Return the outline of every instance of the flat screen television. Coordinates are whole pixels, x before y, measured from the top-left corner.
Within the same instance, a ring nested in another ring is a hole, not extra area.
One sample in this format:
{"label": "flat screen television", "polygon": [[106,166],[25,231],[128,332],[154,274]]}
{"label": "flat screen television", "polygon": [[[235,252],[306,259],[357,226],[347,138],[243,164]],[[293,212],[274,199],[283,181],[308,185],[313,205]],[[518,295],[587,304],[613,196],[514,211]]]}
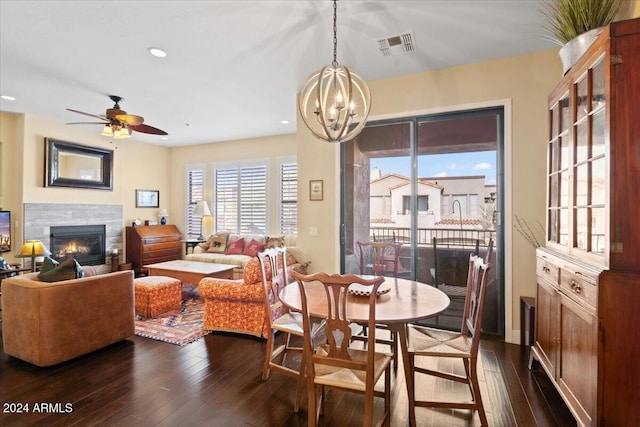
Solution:
{"label": "flat screen television", "polygon": [[0,252],[7,252],[11,251],[11,218],[10,211],[0,211]]}

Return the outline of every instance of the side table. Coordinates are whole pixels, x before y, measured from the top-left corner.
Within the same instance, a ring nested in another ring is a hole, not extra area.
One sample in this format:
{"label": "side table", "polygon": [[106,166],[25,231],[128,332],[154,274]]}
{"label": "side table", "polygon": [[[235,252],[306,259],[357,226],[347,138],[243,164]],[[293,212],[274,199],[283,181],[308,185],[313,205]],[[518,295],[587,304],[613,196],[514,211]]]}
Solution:
{"label": "side table", "polygon": [[189,254],[189,249],[190,247],[193,254],[193,250],[198,244],[206,242],[206,240],[194,239],[184,239],[186,240],[181,240],[185,245],[185,255]]}

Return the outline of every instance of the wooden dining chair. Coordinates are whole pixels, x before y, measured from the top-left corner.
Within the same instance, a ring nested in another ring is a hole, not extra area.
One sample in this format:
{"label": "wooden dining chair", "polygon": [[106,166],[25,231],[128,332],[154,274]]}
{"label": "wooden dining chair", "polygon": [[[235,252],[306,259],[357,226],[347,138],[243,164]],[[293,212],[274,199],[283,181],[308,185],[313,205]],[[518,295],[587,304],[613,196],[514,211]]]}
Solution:
{"label": "wooden dining chair", "polygon": [[[320,415],[323,411],[325,387],[334,387],[353,392],[365,394],[365,405],[363,417],[363,426],[373,426],[374,410],[374,397],[384,398],[384,410],[378,421],[378,425],[390,426],[390,365],[392,359],[390,355],[375,351],[375,336],[376,294],[379,287],[384,281],[383,277],[366,279],[350,274],[345,275],[318,273],[306,276],[294,272],[293,276],[298,282],[301,297],[304,335],[304,357],[307,363],[308,417],[308,427],[316,426]],[[368,327],[370,331],[366,350],[350,348],[351,330],[347,302],[350,297],[348,289],[351,284],[359,284],[372,287],[368,297],[358,297],[368,301],[369,309]],[[311,334],[311,321],[310,304],[318,305],[318,301],[310,302],[307,295],[307,288],[314,280],[322,283],[325,291],[327,312],[325,329],[327,342],[314,350]],[[375,386],[384,372],[384,391],[376,390]]]}
{"label": "wooden dining chair", "polygon": [[[469,258],[469,266],[462,329],[461,333],[414,325],[408,325],[408,350],[410,371],[406,374],[413,377],[412,386],[408,389],[410,416],[415,421],[415,407],[453,408],[477,410],[483,426],[487,426],[487,420],[481,397],[477,374],[477,361],[487,282],[487,272],[491,266],[480,257],[472,254]],[[436,377],[467,384],[471,394],[471,400],[464,402],[452,402],[417,400],[415,393],[416,373],[428,374]],[[416,366],[416,357],[454,358],[462,360],[465,372],[465,376],[458,375],[433,369]]]}
{"label": "wooden dining chair", "polygon": [[[304,386],[304,371],[305,367],[304,358],[300,363],[297,370],[285,365],[286,356],[291,353],[303,354],[303,347],[291,346],[291,335],[304,337],[302,316],[300,313],[290,312],[284,307],[279,298],[279,292],[288,283],[285,247],[274,247],[257,254],[261,269],[265,300],[265,319],[271,331],[267,338],[262,380],[268,380],[271,369],[297,379],[298,383],[294,411],[298,413],[300,400]],[[276,332],[282,332],[284,343],[274,348]],[[321,323],[315,322],[312,327],[312,335],[315,336],[322,327]]]}
{"label": "wooden dining chair", "polygon": [[[361,275],[367,274],[398,277],[401,271],[404,271],[399,260],[399,255],[402,244],[398,243],[381,241],[374,241],[362,242],[358,241],[357,244],[359,249],[360,263],[359,271]],[[396,332],[389,332],[389,338],[378,335],[376,342],[379,344],[389,345],[393,355],[393,364],[394,372],[397,371],[398,361],[397,357],[398,351],[398,337]],[[367,326],[363,326],[358,334],[352,335],[352,340],[367,342]],[[384,325],[376,325],[380,329],[389,329]]]}

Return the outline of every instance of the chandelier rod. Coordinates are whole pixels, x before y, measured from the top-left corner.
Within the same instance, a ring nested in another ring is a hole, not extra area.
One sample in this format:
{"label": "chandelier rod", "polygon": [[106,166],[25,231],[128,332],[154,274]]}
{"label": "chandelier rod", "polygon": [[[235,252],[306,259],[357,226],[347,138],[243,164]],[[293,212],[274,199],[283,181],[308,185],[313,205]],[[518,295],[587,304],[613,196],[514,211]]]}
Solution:
{"label": "chandelier rod", "polygon": [[333,60],[332,64],[333,68],[338,66],[337,57],[337,0],[333,0],[333,55]]}

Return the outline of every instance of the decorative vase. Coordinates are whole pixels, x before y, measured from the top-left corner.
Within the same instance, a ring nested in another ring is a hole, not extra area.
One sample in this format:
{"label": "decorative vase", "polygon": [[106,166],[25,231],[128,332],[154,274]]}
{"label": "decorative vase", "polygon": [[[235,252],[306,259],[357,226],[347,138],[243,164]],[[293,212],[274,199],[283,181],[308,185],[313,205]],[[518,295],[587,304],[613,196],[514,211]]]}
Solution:
{"label": "decorative vase", "polygon": [[558,54],[561,60],[563,67],[563,75],[566,75],[567,73],[582,56],[601,33],[604,30],[601,28],[597,28],[584,33],[583,33],[566,43],[560,50]]}

